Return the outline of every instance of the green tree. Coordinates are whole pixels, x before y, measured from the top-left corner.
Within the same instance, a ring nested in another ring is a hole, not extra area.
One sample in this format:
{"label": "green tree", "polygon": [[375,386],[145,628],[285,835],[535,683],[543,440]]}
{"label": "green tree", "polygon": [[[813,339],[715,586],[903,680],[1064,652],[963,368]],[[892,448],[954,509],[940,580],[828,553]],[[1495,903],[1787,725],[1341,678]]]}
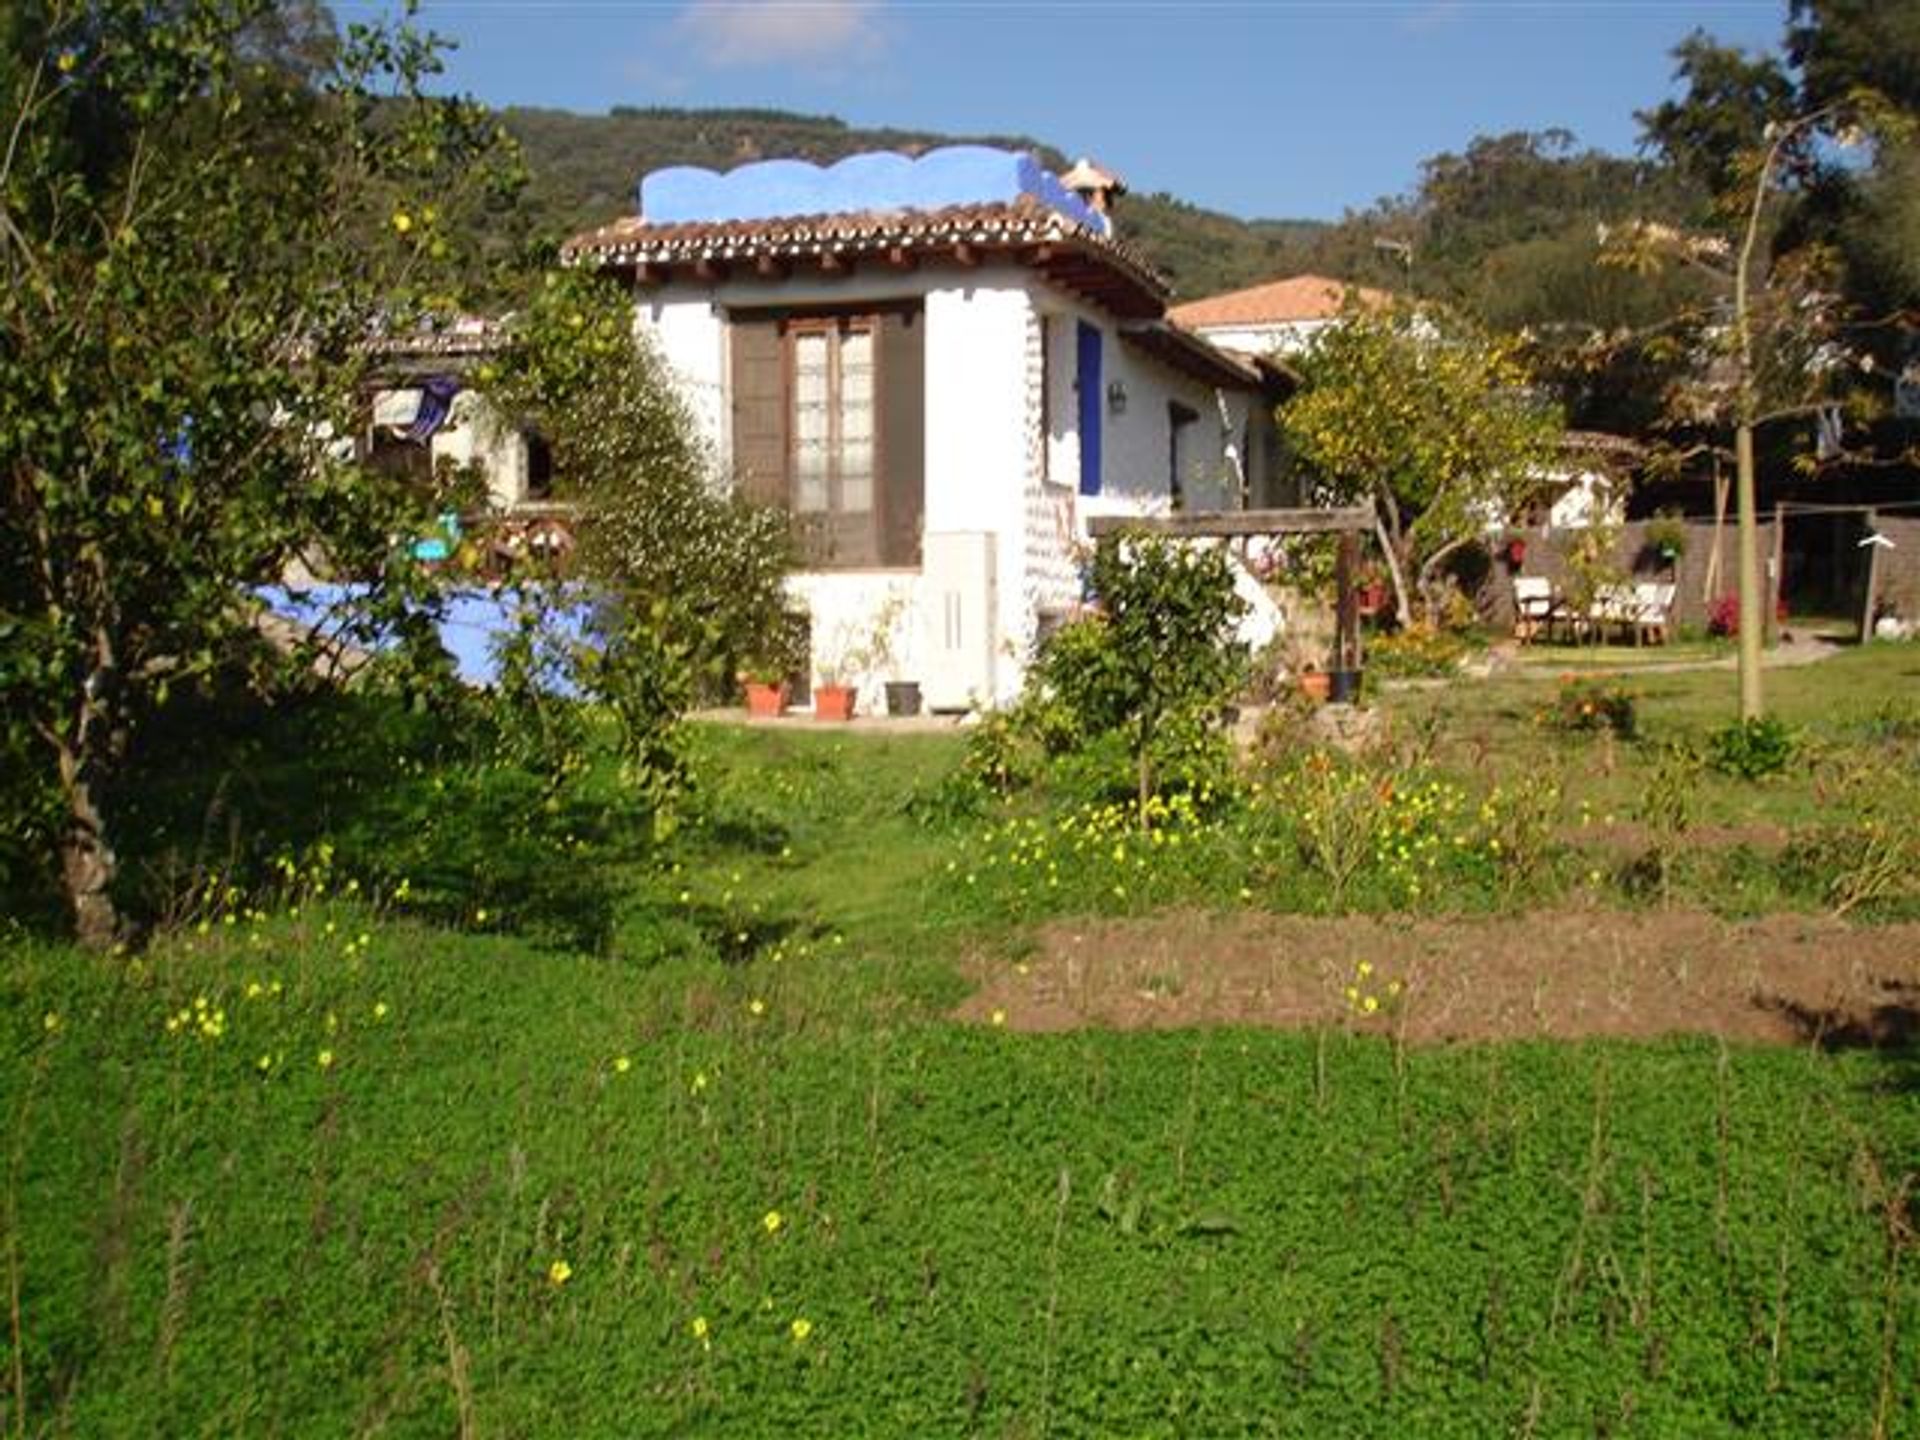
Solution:
{"label": "green tree", "polygon": [[[1910,130],[1908,119],[1874,90],[1854,87],[1823,103],[1810,104],[1772,58],[1752,59],[1695,34],[1675,52],[1687,93],[1641,118],[1649,140],[1706,187],[1697,225],[1684,227],[1643,221],[1620,228],[1603,250],[1604,262],[1647,275],[1682,266],[1710,281],[1706,303],[1675,315],[1658,327],[1651,344],[1666,351],[1684,347],[1692,372],[1670,390],[1668,422],[1677,427],[1731,433],[1736,467],[1737,579],[1739,602],[1739,703],[1743,721],[1762,715],[1761,644],[1769,608],[1762,595],[1758,549],[1756,436],[1764,425],[1808,416],[1845,395],[1853,360],[1833,220],[1851,206],[1834,196],[1854,186],[1833,164],[1820,141],[1852,143],[1870,132],[1881,138],[1881,156],[1894,155]],[[1816,11],[1854,12],[1848,5],[1820,6],[1796,5],[1798,56],[1807,65],[1822,55],[1818,94],[1834,91],[1842,79]]]}
{"label": "green tree", "polygon": [[1539,487],[1555,461],[1562,425],[1559,409],[1539,394],[1513,340],[1496,338],[1436,308],[1349,312],[1296,362],[1305,382],[1301,392],[1278,410],[1278,422],[1290,447],[1311,472],[1321,499],[1341,503],[1374,502],[1379,513],[1401,624],[1411,623],[1410,583],[1433,609],[1443,562]]}
{"label": "green tree", "polygon": [[404,495],[348,463],[324,437],[352,434],[367,338],[378,325],[407,325],[461,259],[449,232],[464,206],[480,203],[496,131],[474,106],[421,97],[419,84],[436,69],[436,43],[404,25],[356,25],[337,41],[310,6],[286,11],[264,0],[22,0],[0,25],[0,437],[0,693],[5,695],[4,761],[27,823],[48,825],[77,935],[96,947],[116,936],[114,796],[145,716],[178,688],[210,673],[252,623],[243,587],[275,578],[292,555],[320,548],[341,566],[379,570],[407,513],[432,497]]}
{"label": "green tree", "polygon": [[1233,574],[1224,551],[1148,536],[1103,537],[1094,550],[1090,579],[1100,606],[1100,644],[1080,647],[1075,660],[1097,674],[1074,677],[1070,687],[1082,696],[1089,730],[1108,725],[1124,734],[1136,771],[1141,824],[1148,822],[1147,806],[1156,790],[1156,762],[1168,759],[1180,745],[1202,746],[1220,729],[1221,717],[1244,672],[1245,650],[1234,639],[1234,627],[1246,607],[1235,592]]}

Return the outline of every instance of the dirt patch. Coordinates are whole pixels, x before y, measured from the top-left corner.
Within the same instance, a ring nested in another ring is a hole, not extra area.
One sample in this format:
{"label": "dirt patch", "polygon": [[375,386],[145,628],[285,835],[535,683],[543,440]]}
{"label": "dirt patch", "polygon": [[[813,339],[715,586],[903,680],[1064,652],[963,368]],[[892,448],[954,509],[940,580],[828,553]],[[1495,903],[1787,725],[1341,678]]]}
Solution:
{"label": "dirt patch", "polygon": [[979,961],[980,989],[957,1011],[960,1018],[1026,1030],[1171,1028],[1223,1024],[1296,1028],[1335,1022],[1423,1042],[1522,1038],[1638,1037],[1697,1032],[1746,1041],[1896,1046],[1920,1040],[1920,925],[1853,927],[1824,918],[1785,915],[1741,923],[1698,912],[1564,911],[1472,920],[1180,913],[1143,919],[1053,925],[1039,932],[1034,952],[1018,961]]}

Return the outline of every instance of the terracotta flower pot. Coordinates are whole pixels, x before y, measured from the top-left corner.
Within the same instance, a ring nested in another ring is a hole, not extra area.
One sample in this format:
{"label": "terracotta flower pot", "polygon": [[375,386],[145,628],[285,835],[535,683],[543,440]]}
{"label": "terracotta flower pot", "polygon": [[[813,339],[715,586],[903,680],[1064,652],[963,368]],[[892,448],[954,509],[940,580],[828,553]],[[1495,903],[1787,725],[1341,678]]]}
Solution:
{"label": "terracotta flower pot", "polygon": [[1321,671],[1305,671],[1298,676],[1298,684],[1303,694],[1317,702],[1324,702],[1329,698],[1331,691],[1331,676],[1329,672]]}
{"label": "terracotta flower pot", "polygon": [[850,720],[854,713],[855,692],[852,687],[841,685],[824,685],[813,688],[814,713],[817,719],[845,721]]}
{"label": "terracotta flower pot", "polygon": [[753,718],[777,718],[785,713],[786,705],[785,685],[775,682],[771,683],[748,680],[743,683],[748,714]]}

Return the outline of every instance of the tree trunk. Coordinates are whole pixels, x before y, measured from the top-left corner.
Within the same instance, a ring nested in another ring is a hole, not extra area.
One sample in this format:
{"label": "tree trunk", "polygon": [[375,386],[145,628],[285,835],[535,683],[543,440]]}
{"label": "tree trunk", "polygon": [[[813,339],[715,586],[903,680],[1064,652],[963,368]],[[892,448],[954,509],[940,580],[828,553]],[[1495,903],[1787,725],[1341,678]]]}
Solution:
{"label": "tree trunk", "polygon": [[120,936],[120,919],[110,891],[117,872],[117,858],[108,840],[107,824],[101,797],[101,768],[96,757],[90,757],[77,747],[62,747],[59,754],[60,782],[67,810],[60,845],[62,878],[73,917],[76,940],[89,949],[108,950]]}
{"label": "tree trunk", "polygon": [[1398,538],[1390,531],[1376,508],[1375,528],[1387,566],[1394,594],[1397,624],[1403,631],[1412,625],[1412,614],[1405,576],[1398,550]]}
{"label": "tree trunk", "polygon": [[1736,430],[1736,471],[1738,618],[1738,657],[1740,716],[1743,721],[1759,719],[1763,713],[1761,666],[1763,632],[1766,622],[1763,606],[1758,547],[1756,486],[1752,428],[1742,423]]}

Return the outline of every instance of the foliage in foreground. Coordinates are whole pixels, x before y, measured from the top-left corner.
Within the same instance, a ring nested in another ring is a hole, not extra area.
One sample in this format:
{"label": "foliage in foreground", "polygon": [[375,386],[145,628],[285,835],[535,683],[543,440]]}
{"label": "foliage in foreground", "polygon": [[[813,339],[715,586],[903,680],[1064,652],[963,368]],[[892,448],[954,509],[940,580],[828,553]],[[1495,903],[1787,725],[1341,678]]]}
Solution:
{"label": "foliage in foreground", "polygon": [[393,543],[433,501],[343,461],[327,438],[352,434],[369,336],[454,303],[447,291],[463,266],[447,236],[457,209],[485,207],[499,180],[494,128],[474,106],[421,94],[437,65],[436,44],[401,23],[355,26],[344,43],[276,44],[288,19],[268,0],[187,0],[165,6],[103,0],[98,3],[8,6],[0,28],[0,358],[0,778],[8,831],[58,855],[77,934],[102,947],[116,934],[117,790],[144,723],[176,692],[211,675],[253,623],[243,587],[275,579],[292,556],[323,554],[356,573],[382,574]]}
{"label": "foliage in foreground", "polygon": [[1399,1052],[1381,1038],[1248,1033],[1022,1037],[943,1024],[882,1024],[833,1004],[851,967],[831,954],[678,964],[649,982],[624,966],[374,920],[354,905],[312,901],[296,916],[221,915],[127,971],[45,951],[14,955],[0,998],[0,1090],[19,1163],[5,1209],[21,1284],[25,1433],[349,1433],[787,1434],[802,1433],[1492,1433],[1514,1428],[1799,1436],[1894,1428],[1918,1401],[1920,1289],[1895,1237],[1903,1198],[1889,1160],[1920,1145],[1914,1109],[1888,1097],[1882,1060],[1700,1045],[1496,1047]]}

